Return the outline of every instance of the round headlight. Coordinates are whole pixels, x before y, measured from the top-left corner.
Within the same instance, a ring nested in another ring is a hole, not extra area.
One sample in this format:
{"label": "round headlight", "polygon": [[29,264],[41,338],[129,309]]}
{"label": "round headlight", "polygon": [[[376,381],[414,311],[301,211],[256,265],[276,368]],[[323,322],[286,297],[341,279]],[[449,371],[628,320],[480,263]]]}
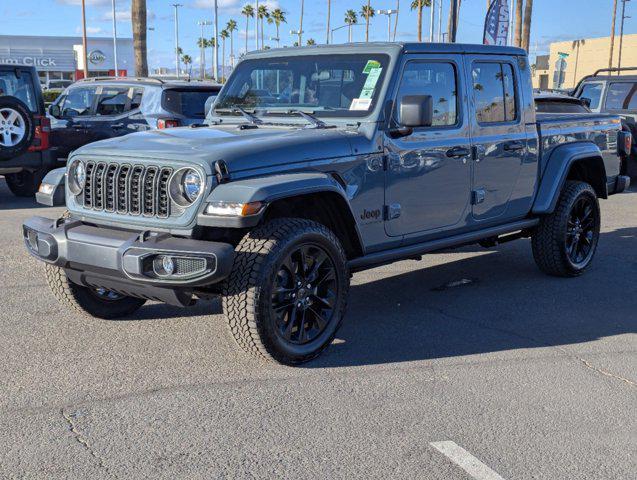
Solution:
{"label": "round headlight", "polygon": [[198,197],[201,192],[202,188],[202,180],[200,175],[197,171],[193,170],[187,170],[182,178],[182,190],[185,198],[191,203],[195,201]]}
{"label": "round headlight", "polygon": [[68,170],[69,188],[74,195],[78,195],[83,189],[85,185],[86,177],[86,171],[84,163],[79,160],[75,160],[77,161],[72,162]]}

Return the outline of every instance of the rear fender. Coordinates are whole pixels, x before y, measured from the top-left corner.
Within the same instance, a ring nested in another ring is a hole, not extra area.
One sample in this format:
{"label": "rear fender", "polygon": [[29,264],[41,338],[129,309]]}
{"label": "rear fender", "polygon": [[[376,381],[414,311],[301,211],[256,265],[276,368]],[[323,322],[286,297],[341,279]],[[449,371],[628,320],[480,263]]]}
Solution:
{"label": "rear fender", "polygon": [[560,194],[572,168],[579,162],[584,162],[591,169],[590,176],[587,180],[596,191],[599,198],[607,198],[608,195],[606,173],[601,151],[594,143],[588,142],[566,144],[555,148],[550,157],[541,179],[532,210],[533,214],[549,214],[553,212],[557,204]]}

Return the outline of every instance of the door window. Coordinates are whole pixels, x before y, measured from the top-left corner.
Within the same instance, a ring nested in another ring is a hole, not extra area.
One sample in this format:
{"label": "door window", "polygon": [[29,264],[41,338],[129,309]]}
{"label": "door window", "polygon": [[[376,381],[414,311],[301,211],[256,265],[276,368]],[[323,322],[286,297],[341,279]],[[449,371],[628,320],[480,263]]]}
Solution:
{"label": "door window", "polygon": [[476,108],[476,116],[479,123],[496,123],[511,122],[517,120],[517,102],[514,79],[513,68],[509,63],[479,62],[474,64],[472,72],[473,85]]}
{"label": "door window", "polygon": [[631,82],[623,82],[619,83],[610,83],[606,101],[606,109],[611,110],[637,110],[637,83]]}
{"label": "door window", "polygon": [[66,97],[63,102],[61,110],[64,117],[87,116],[91,115],[93,111],[92,108],[96,93],[94,88],[74,88],[67,91]]}
{"label": "door window", "polygon": [[33,80],[30,72],[24,71],[20,71],[18,76],[14,70],[9,71],[4,71],[0,72],[0,96],[5,95],[12,96],[17,98],[26,104],[33,113],[38,111],[37,103],[33,86]]}
{"label": "door window", "polygon": [[131,100],[129,93],[130,89],[125,87],[103,87],[98,102],[96,109],[96,115],[101,116],[114,116],[123,114],[130,110]]}
{"label": "door window", "polygon": [[602,83],[588,83],[584,84],[577,98],[587,98],[591,100],[590,107],[592,110],[599,109],[602,92],[603,87]]}
{"label": "door window", "polygon": [[[431,95],[433,99],[433,121],[432,126],[436,127],[445,126],[452,126],[458,124],[457,97],[457,77],[454,65],[450,63],[411,61],[406,65],[398,91],[398,100],[409,95]],[[394,112],[394,118],[398,118],[398,112]]]}

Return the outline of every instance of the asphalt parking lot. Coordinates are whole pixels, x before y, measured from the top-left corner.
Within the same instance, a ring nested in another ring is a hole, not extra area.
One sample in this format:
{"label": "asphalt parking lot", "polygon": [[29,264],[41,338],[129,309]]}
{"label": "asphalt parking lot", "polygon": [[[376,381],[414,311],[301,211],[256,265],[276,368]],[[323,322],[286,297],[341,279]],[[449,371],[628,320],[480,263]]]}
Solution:
{"label": "asphalt parking lot", "polygon": [[33,201],[13,198],[0,178],[0,446],[0,478],[194,478],[413,478],[436,479],[634,479],[637,465],[637,189],[603,202],[603,232],[595,264],[584,277],[566,280],[546,277],[536,268],[526,239],[486,250],[476,246],[425,257],[421,262],[408,261],[354,275],[348,317],[333,346],[318,360],[299,369],[260,363],[242,355],[227,331],[218,302],[205,302],[186,310],[150,303],[124,322],[89,319],[61,309],[47,289],[40,264],[28,256],[21,241],[20,223],[28,215],[56,216],[63,210],[39,208]]}

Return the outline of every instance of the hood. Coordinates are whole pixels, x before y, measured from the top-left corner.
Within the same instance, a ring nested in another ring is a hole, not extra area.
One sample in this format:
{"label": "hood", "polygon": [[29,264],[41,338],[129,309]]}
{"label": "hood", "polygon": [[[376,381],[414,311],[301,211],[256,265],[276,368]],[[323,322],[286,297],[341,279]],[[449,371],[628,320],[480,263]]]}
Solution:
{"label": "hood", "polygon": [[215,161],[223,159],[231,172],[254,169],[291,163],[352,155],[352,140],[360,135],[356,132],[342,128],[321,129],[292,126],[259,126],[259,128],[241,129],[236,125],[191,128],[187,127],[134,133],[121,137],[96,142],[77,149],[75,154],[98,156],[127,157],[145,159],[160,159],[192,162],[211,166]]}

